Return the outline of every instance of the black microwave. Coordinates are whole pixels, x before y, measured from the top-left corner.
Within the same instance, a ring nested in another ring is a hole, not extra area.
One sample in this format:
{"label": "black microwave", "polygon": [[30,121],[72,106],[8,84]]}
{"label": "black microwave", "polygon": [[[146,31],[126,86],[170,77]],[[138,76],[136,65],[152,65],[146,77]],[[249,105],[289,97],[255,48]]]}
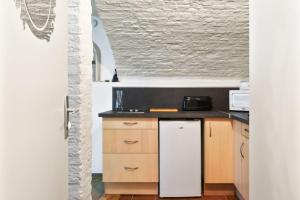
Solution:
{"label": "black microwave", "polygon": [[182,110],[185,111],[208,111],[212,109],[212,101],[210,96],[185,96],[183,102],[183,106]]}

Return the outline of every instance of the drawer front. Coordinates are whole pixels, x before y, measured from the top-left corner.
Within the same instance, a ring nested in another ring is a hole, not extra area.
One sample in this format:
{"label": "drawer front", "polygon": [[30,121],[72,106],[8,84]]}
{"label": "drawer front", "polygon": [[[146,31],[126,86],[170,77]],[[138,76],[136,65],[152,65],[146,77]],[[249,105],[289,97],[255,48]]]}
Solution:
{"label": "drawer front", "polygon": [[103,128],[106,129],[158,129],[158,119],[156,118],[103,118]]}
{"label": "drawer front", "polygon": [[106,182],[158,182],[158,154],[104,154],[103,163],[103,181]]}
{"label": "drawer front", "polygon": [[103,152],[106,153],[157,153],[158,151],[158,131],[156,130],[129,130],[123,129],[125,130],[118,129],[114,130],[110,129],[108,130],[104,130],[103,139]]}

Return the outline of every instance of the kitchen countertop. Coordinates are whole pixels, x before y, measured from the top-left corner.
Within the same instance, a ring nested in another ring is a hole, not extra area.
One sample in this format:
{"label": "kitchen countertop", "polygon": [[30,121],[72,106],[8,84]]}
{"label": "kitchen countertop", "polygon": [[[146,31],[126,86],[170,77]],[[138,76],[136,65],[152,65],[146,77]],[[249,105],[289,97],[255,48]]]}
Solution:
{"label": "kitchen countertop", "polygon": [[247,112],[228,112],[229,118],[237,120],[243,123],[249,124],[249,113]]}
{"label": "kitchen countertop", "polygon": [[150,118],[171,119],[191,119],[212,118],[228,118],[237,120],[244,123],[249,124],[249,117],[248,112],[235,112],[213,111],[190,111],[168,112],[154,112],[136,113],[124,112],[110,111],[106,111],[108,112],[103,112],[98,114],[99,117],[139,117]]}

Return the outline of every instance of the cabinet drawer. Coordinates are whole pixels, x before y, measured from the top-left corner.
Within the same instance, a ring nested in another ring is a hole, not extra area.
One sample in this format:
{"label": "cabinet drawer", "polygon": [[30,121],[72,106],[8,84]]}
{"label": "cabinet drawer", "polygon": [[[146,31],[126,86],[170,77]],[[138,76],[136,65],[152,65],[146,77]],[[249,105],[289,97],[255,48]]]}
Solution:
{"label": "cabinet drawer", "polygon": [[158,119],[156,118],[103,118],[103,128],[106,129],[158,129]]}
{"label": "cabinet drawer", "polygon": [[158,154],[104,154],[103,163],[103,181],[106,182],[158,182]]}
{"label": "cabinet drawer", "polygon": [[157,153],[158,151],[158,131],[156,130],[129,130],[124,129],[124,130],[119,129],[115,130],[109,129],[108,130],[104,130],[103,139],[103,152],[106,153]]}

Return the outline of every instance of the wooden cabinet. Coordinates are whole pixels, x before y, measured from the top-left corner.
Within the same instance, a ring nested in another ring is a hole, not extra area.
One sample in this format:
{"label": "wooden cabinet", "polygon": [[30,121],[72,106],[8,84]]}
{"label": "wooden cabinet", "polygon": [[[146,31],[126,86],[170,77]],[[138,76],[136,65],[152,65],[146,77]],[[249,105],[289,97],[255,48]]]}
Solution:
{"label": "wooden cabinet", "polygon": [[125,130],[142,130],[147,129],[145,130],[153,129],[158,130],[158,119],[156,118],[104,118],[103,121],[103,128],[106,130],[114,130],[118,129]]}
{"label": "wooden cabinet", "polygon": [[237,190],[241,191],[242,186],[242,174],[241,169],[242,171],[241,163],[242,165],[242,159],[240,149],[241,151],[242,137],[241,133],[242,127],[242,123],[238,121],[234,120],[233,123],[233,128],[235,136],[235,174],[234,183],[237,189]]}
{"label": "wooden cabinet", "polygon": [[105,186],[105,194],[158,194],[158,119],[154,118],[103,118],[103,153],[104,151],[103,160],[103,179]]}
{"label": "wooden cabinet", "polygon": [[205,131],[204,138],[204,157],[205,163],[204,165],[205,183],[234,183],[234,136],[232,126],[232,121],[227,119],[206,119],[205,122],[204,133]]}
{"label": "wooden cabinet", "polygon": [[158,154],[121,154],[123,155],[117,154],[104,154],[104,170],[105,172],[103,176],[103,181],[106,182],[158,182],[158,176],[157,178],[158,170],[157,166],[158,164]]}
{"label": "wooden cabinet", "polygon": [[104,133],[103,134],[103,140],[105,141],[103,145],[103,152],[106,153],[118,153],[122,154],[135,153],[153,153],[157,154],[158,152],[158,132],[156,129],[152,129],[146,130],[148,129],[138,130],[140,129],[134,130],[135,129],[129,130],[121,130],[117,129],[113,130],[109,129],[105,129]]}
{"label": "wooden cabinet", "polygon": [[242,184],[241,183],[242,189],[242,193],[241,193],[245,200],[249,200],[249,129],[248,125],[244,124],[242,124],[242,144],[241,148],[242,162]]}
{"label": "wooden cabinet", "polygon": [[235,138],[235,180],[234,182],[237,189],[244,199],[247,200],[249,199],[249,126],[246,124],[236,121],[233,122],[233,123]]}

